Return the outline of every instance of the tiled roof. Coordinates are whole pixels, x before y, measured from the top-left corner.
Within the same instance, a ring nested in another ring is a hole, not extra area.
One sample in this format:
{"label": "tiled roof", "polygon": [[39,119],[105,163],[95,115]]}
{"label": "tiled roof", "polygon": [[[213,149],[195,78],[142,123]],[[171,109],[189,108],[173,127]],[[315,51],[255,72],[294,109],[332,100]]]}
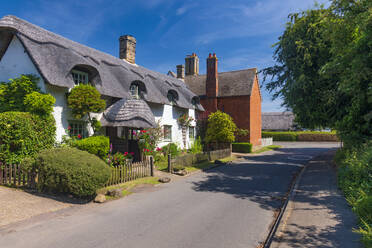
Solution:
{"label": "tiled roof", "polygon": [[295,129],[294,125],[294,121],[295,115],[291,112],[263,112],[262,115],[262,129],[265,130],[274,130],[272,131],[279,130],[291,130]]}
{"label": "tiled roof", "polygon": [[[236,71],[222,72],[218,73],[218,79],[219,87],[218,91],[220,96],[239,96],[246,95],[250,96],[257,71],[256,67],[251,69],[241,70]],[[185,82],[194,93],[200,96],[206,95],[206,75],[189,75],[185,77]]]}

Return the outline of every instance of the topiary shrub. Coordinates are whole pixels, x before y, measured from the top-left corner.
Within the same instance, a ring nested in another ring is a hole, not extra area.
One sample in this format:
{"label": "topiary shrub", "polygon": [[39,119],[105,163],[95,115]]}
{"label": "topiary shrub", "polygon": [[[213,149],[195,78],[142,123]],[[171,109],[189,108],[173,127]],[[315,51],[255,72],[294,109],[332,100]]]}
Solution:
{"label": "topiary shrub", "polygon": [[0,114],[0,161],[8,163],[20,163],[25,157],[36,155],[40,150],[50,148],[55,144],[55,121],[53,117],[49,116],[45,118],[41,118],[40,116],[24,112],[5,112]]}
{"label": "topiary shrub", "polygon": [[103,159],[106,157],[109,152],[110,148],[110,145],[109,138],[105,136],[92,136],[87,138],[79,140],[80,139],[72,140],[70,143],[70,145],[79,149],[80,150],[86,151],[99,157]]}
{"label": "topiary shrub", "polygon": [[249,153],[253,152],[252,151],[252,149],[253,145],[250,143],[232,143],[232,152]]}
{"label": "topiary shrub", "polygon": [[61,148],[54,148],[41,151],[37,156],[35,160],[35,166],[39,173],[38,182],[38,186],[39,190],[44,191],[69,193],[79,197],[85,197],[94,195],[97,189],[102,188],[109,178],[111,174],[111,170],[107,164],[96,156],[87,152],[74,148],[65,147]]}

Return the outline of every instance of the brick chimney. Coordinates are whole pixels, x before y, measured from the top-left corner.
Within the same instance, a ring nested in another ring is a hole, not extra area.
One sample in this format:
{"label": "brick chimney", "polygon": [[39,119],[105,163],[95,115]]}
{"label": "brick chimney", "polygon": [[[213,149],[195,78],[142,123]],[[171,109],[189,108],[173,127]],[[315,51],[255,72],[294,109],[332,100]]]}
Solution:
{"label": "brick chimney", "polygon": [[133,36],[129,35],[124,35],[119,37],[119,57],[120,59],[124,59],[130,63],[135,64],[136,46],[136,40]]}
{"label": "brick chimney", "polygon": [[198,75],[199,73],[199,60],[198,56],[194,53],[191,54],[193,55],[187,55],[185,59],[185,71],[186,75]]}
{"label": "brick chimney", "polygon": [[182,65],[178,65],[176,66],[177,68],[177,78],[183,80],[184,80],[185,76],[185,66],[181,64]]}
{"label": "brick chimney", "polygon": [[218,60],[215,53],[213,53],[213,57],[211,53],[210,53],[208,58],[207,59],[207,70],[206,89],[206,93],[207,97],[211,97],[211,98],[219,96],[218,95],[218,67],[217,69]]}

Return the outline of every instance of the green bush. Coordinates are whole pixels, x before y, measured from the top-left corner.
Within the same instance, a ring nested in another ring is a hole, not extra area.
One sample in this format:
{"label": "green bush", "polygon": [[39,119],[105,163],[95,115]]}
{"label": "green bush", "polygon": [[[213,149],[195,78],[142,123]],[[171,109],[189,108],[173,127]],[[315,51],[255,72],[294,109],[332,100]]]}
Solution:
{"label": "green bush", "polygon": [[369,144],[365,144],[362,148],[355,148],[351,150],[339,150],[335,156],[335,160],[339,167],[338,180],[339,186],[343,191],[347,200],[352,207],[353,211],[357,214],[360,223],[360,227],[359,231],[363,236],[362,240],[366,247],[372,247],[372,142],[369,142]]}
{"label": "green bush", "polygon": [[94,195],[97,189],[101,188],[108,180],[111,174],[109,166],[103,161],[96,156],[84,151],[79,150],[75,148],[66,147],[62,148],[54,148],[41,151],[37,156],[35,160],[35,166],[39,172],[38,185],[39,190],[44,191],[69,193],[79,197],[85,197]]}
{"label": "green bush", "polygon": [[296,141],[297,139],[297,133],[295,132],[267,132],[263,131],[262,134],[262,138],[266,138],[271,137],[273,138],[273,141]]}
{"label": "green bush", "polygon": [[41,118],[40,116],[24,112],[5,112],[0,114],[0,161],[8,163],[18,163],[27,156],[35,156],[40,150],[50,148],[55,144],[55,132],[56,130],[54,117],[50,116],[46,118]]}
{"label": "green bush", "polygon": [[251,153],[252,151],[252,147],[254,146],[250,143],[232,143],[232,151],[234,152],[247,153]]}
{"label": "green bush", "polygon": [[296,131],[280,132],[271,132],[263,131],[262,133],[262,137],[265,138],[269,137],[273,137],[273,141],[330,141],[334,142],[339,141],[338,137],[337,136],[334,132],[330,132],[310,131],[300,131],[294,132]]}
{"label": "green bush", "polygon": [[168,154],[171,154],[172,157],[175,157],[181,153],[181,151],[177,145],[178,144],[170,143],[169,144],[162,147],[162,149],[166,156],[168,156]]}
{"label": "green bush", "polygon": [[71,141],[70,145],[79,149],[80,150],[86,151],[99,157],[103,159],[106,157],[110,149],[110,145],[109,138],[105,136],[90,136],[92,137],[85,138],[80,140],[78,139]]}
{"label": "green bush", "polygon": [[190,148],[190,152],[193,154],[195,154],[203,152],[203,146],[201,140],[201,139],[199,136],[192,144]]}
{"label": "green bush", "polygon": [[205,140],[208,143],[230,143],[235,141],[235,136],[234,134],[237,129],[236,125],[231,117],[227,114],[220,111],[217,111],[209,115],[207,128]]}
{"label": "green bush", "polygon": [[25,96],[24,100],[24,104],[27,112],[37,114],[41,116],[47,116],[53,113],[53,106],[56,100],[52,95],[48,94],[43,94],[35,91]]}

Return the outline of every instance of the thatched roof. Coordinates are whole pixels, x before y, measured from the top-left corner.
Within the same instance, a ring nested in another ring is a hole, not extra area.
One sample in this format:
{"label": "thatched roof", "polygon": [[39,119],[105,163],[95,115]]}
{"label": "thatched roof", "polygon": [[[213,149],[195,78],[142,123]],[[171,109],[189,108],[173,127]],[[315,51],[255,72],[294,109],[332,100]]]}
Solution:
{"label": "thatched roof", "polygon": [[[257,69],[255,68],[249,69],[236,71],[222,72],[218,73],[218,96],[241,96],[245,95],[250,96],[251,94],[255,78],[257,74]],[[194,93],[200,96],[206,95],[206,74],[202,75],[187,75],[185,78],[185,82]]]}
{"label": "thatched roof", "polygon": [[285,130],[294,130],[295,128],[294,118],[295,118],[294,114],[291,112],[263,112],[262,115],[262,129],[265,130],[274,130],[272,131],[278,130],[276,131]]}
{"label": "thatched roof", "polygon": [[[5,16],[0,21],[0,60],[7,49],[14,35],[20,40],[31,59],[33,61],[45,82],[55,86],[72,88],[74,84],[71,74],[73,68],[79,67],[89,71],[89,77],[91,82],[102,95],[119,98],[130,98],[129,88],[132,82],[137,81],[143,82],[146,87],[146,91],[143,96],[145,101],[162,104],[170,104],[167,95],[169,90],[176,90],[179,96],[179,100],[175,103],[178,107],[190,109],[194,107],[191,102],[192,98],[196,96],[181,80],[145,68],[135,64],[131,64],[126,61],[70,40],[32,24],[15,16]],[[202,111],[205,109],[199,104],[195,108]]]}
{"label": "thatched roof", "polygon": [[124,127],[147,128],[152,127],[156,127],[155,118],[150,108],[146,102],[142,100],[138,99],[122,99],[117,102],[104,111],[101,121],[102,126],[110,126],[117,127],[119,126]]}

